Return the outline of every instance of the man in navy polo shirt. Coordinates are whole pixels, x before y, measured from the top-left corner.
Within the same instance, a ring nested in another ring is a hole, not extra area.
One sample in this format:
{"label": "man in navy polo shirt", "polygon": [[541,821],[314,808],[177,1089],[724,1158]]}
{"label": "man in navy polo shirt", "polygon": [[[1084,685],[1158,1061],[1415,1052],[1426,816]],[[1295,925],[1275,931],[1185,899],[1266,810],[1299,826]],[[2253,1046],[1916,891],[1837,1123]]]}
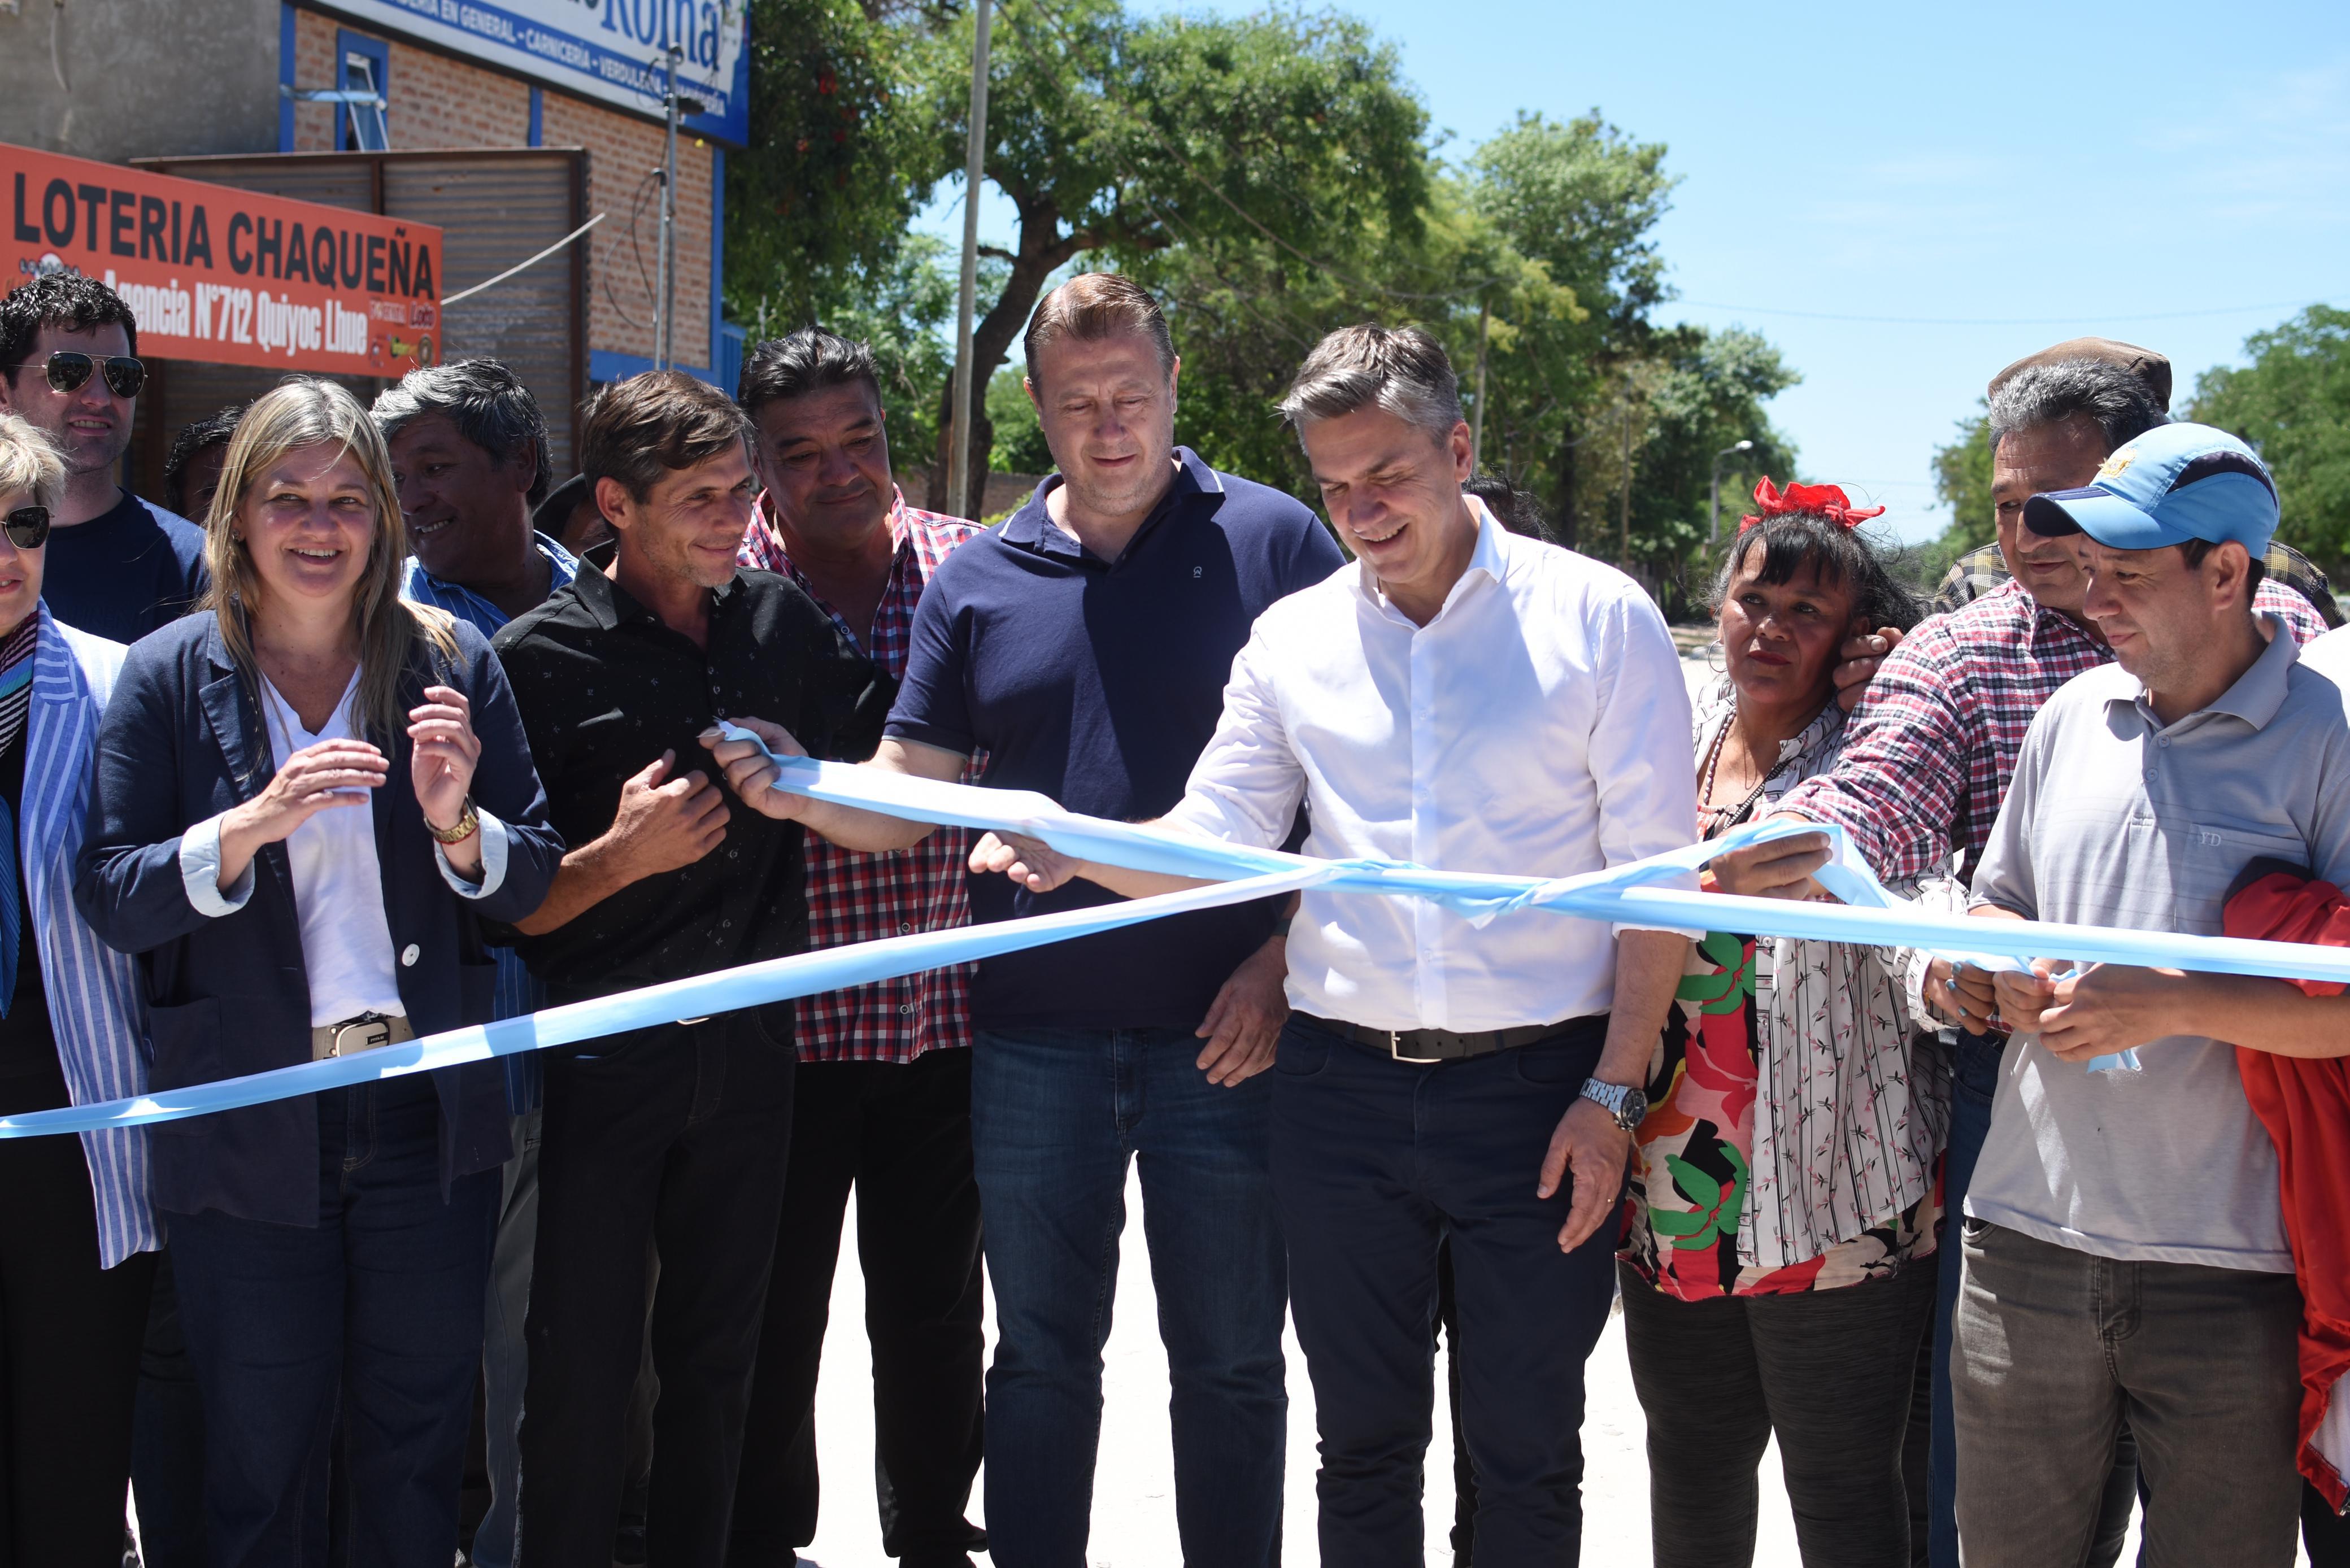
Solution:
{"label": "man in navy polo shirt", "polygon": [[[1269,1189],[1267,1067],[1284,1017],[1285,910],[1271,902],[1180,916],[983,962],[973,986],[972,1138],[1000,1334],[987,1390],[985,1477],[992,1558],[1002,1568],[1083,1568],[1127,1167],[1139,1155],[1155,1293],[1170,1368],[1179,1532],[1186,1562],[1246,1568],[1277,1562],[1287,1412],[1282,1349],[1286,1258]],[[1342,554],[1311,511],[1292,497],[1217,472],[1172,440],[1178,365],[1159,306],[1128,278],[1102,273],[1076,277],[1041,302],[1024,337],[1029,390],[1059,470],[1001,530],[968,542],[941,565],[918,608],[908,670],[875,766],[950,781],[983,751],[986,785],[1045,793],[1072,810],[1129,821],[1173,807],[1220,715],[1232,663],[1263,609],[1341,568]],[[737,784],[745,801],[851,848],[876,850],[916,842],[927,827]],[[972,918],[987,922],[1115,900],[1090,882],[1037,896],[992,875],[970,882]],[[777,750],[795,749],[781,730],[754,723]],[[721,762],[741,762],[749,745],[720,746]]]}

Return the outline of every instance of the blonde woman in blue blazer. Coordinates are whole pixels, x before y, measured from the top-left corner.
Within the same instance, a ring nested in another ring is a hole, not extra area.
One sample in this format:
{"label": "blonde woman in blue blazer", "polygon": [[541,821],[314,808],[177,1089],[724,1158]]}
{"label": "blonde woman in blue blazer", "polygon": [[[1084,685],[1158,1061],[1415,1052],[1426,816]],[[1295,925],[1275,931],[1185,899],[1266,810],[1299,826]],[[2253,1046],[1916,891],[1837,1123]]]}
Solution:
{"label": "blonde woman in blue blazer", "polygon": [[[135,963],[99,942],[74,908],[72,884],[84,831],[99,722],[125,649],[54,620],[39,603],[50,510],[63,493],[64,464],[44,436],[22,419],[0,413],[0,1116],[128,1096],[144,1090],[143,1017]],[[155,1262],[145,1132],[118,1128],[103,1133],[0,1141],[0,1558],[10,1563],[115,1568],[121,1556],[133,1399]]]}
{"label": "blonde woman in blue blazer", "polygon": [[[166,1089],[375,1048],[491,1018],[494,969],[481,926],[526,918],[543,898],[561,857],[514,700],[490,647],[473,628],[397,597],[406,538],[382,436],[350,394],[335,383],[294,379],[256,400],[233,438],[206,529],[213,589],[200,609],[130,649],[100,729],[76,900],[99,936],[140,958],[155,1086]],[[501,1067],[484,1062],[168,1123],[152,1133],[154,1203],[169,1231],[178,1303],[204,1413],[208,1544],[222,1568],[307,1568],[326,1563],[328,1438],[339,1422],[353,1568],[448,1564],[456,1554],[458,1490],[478,1361],[490,1241],[510,1126]]]}

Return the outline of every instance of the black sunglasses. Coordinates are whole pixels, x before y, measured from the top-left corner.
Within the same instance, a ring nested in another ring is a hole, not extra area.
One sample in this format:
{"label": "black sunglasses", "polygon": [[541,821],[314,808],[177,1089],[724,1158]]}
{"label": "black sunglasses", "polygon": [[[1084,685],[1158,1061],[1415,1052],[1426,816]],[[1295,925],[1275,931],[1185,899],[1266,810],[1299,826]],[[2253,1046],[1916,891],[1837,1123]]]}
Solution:
{"label": "black sunglasses", "polygon": [[[48,384],[61,394],[77,391],[88,382],[94,370],[101,367],[107,386],[118,397],[127,400],[136,398],[143,386],[146,371],[142,362],[130,357],[106,357],[100,359],[78,351],[53,352],[43,366]],[[12,372],[35,367],[32,361],[6,368]]]}
{"label": "black sunglasses", "polygon": [[51,530],[51,514],[47,506],[31,505],[14,509],[0,518],[0,532],[4,532],[12,545],[21,550],[37,549],[44,546]]}

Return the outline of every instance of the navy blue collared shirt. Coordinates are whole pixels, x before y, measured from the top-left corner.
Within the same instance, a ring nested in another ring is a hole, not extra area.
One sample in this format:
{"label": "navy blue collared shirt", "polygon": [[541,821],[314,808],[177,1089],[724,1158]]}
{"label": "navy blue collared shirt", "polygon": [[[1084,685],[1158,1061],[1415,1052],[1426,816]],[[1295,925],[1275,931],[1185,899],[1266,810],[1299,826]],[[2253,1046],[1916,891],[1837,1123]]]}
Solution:
{"label": "navy blue collared shirt", "polygon": [[[1229,671],[1257,616],[1274,601],[1326,577],[1345,561],[1331,535],[1307,506],[1280,491],[1214,472],[1189,449],[1178,448],[1176,481],[1115,563],[1096,558],[1049,520],[1045,498],[1062,481],[1048,475],[1027,504],[998,530],[971,539],[941,564],[916,612],[909,665],[886,733],[966,755],[987,753],[986,786],[1043,792],[1071,810],[1123,821],[1153,818],[1173,807],[1220,717]],[[1271,935],[1277,900],[1179,916],[983,961],[972,992],[972,1023],[980,1029],[1197,1027],[1229,974]],[[1082,879],[1038,897],[993,874],[970,878],[972,919],[992,921],[1114,901],[1115,896]]]}

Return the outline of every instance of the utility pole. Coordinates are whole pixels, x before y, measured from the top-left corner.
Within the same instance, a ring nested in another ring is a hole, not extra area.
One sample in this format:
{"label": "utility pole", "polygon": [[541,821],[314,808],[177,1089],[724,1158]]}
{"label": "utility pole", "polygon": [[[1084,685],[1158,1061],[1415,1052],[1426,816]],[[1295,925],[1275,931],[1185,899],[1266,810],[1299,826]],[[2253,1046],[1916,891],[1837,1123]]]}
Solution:
{"label": "utility pole", "polygon": [[672,42],[663,50],[668,78],[665,98],[666,144],[663,165],[659,171],[661,192],[660,230],[657,265],[656,369],[669,369],[671,363],[674,304],[675,190],[680,102],[677,88],[677,68],[682,47]]}
{"label": "utility pole", "polygon": [[1755,443],[1751,440],[1741,441],[1715,453],[1712,464],[1711,488],[1709,546],[1718,546],[1720,540],[1720,490],[1722,460],[1736,453],[1751,451]]}
{"label": "utility pole", "polygon": [[1482,434],[1485,416],[1487,377],[1487,349],[1490,323],[1490,301],[1481,301],[1480,330],[1474,374],[1475,400],[1471,430],[1472,439],[1472,473],[1482,462]]}
{"label": "utility pole", "polygon": [[976,0],[964,200],[965,213],[957,315],[956,351],[947,510],[951,516],[968,518],[977,516],[970,489],[972,410],[973,385],[973,334],[980,196],[987,142],[985,124],[992,5],[989,0]]}

